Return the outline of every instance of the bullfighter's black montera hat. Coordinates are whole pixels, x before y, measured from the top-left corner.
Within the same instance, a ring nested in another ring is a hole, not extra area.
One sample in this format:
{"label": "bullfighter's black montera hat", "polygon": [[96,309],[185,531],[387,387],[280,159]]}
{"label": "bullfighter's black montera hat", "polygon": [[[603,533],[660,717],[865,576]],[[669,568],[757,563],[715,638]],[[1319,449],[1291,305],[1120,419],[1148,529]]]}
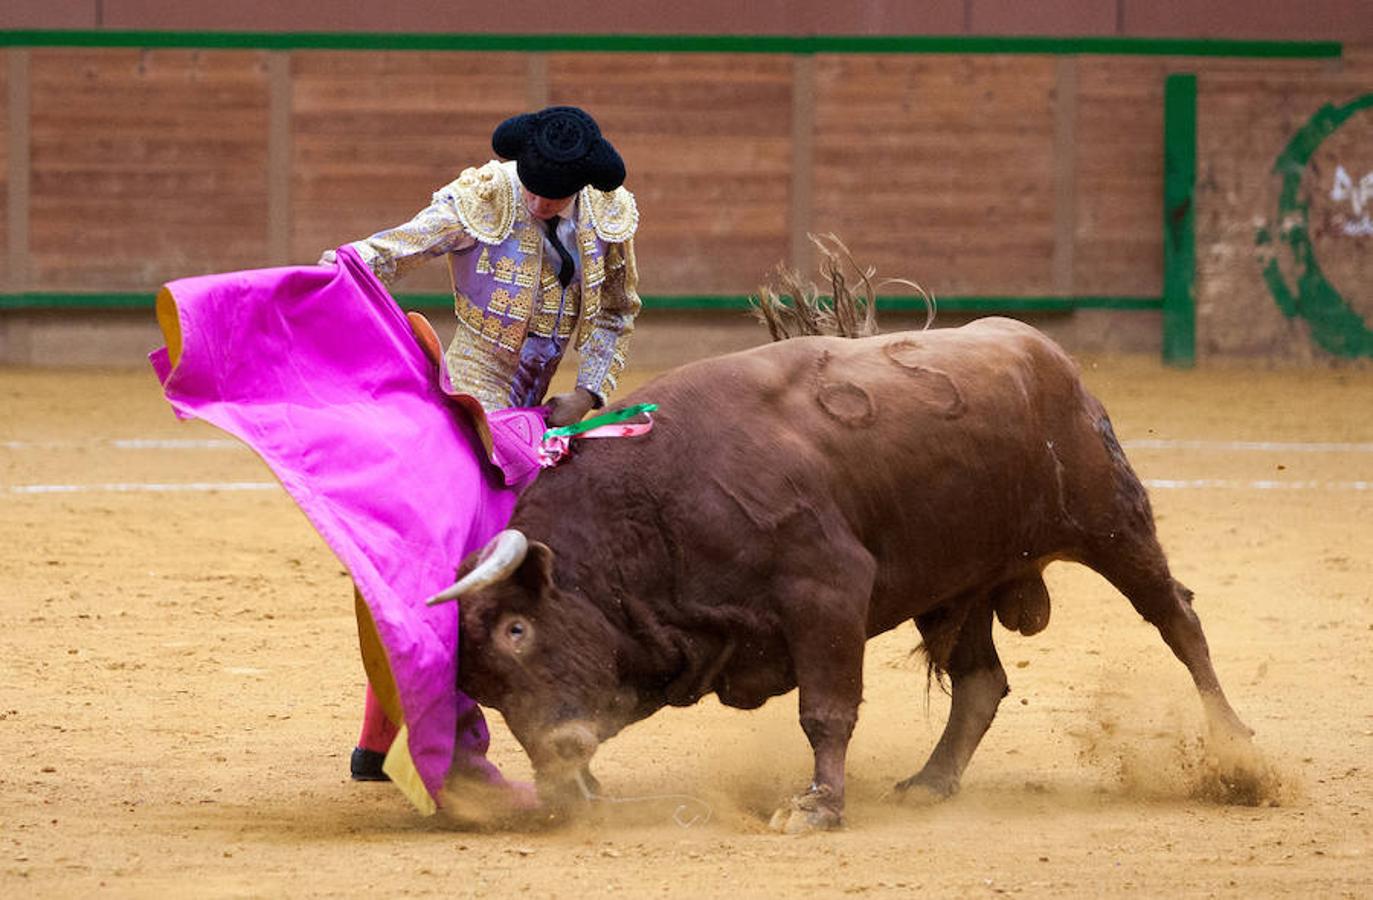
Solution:
{"label": "bullfighter's black montera hat", "polygon": [[620,186],[625,179],[625,166],[618,152],[602,135],[596,121],[582,109],[571,106],[553,106],[537,112],[518,115],[506,120],[495,129],[492,138],[492,149],[502,158],[515,160],[520,182],[534,194],[551,199],[569,197],[588,185],[608,192]]}

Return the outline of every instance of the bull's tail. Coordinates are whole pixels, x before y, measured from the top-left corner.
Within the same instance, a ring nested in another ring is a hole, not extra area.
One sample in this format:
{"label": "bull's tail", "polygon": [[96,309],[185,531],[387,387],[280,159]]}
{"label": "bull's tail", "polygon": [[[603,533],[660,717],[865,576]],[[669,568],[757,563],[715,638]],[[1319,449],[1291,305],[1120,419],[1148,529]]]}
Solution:
{"label": "bull's tail", "polygon": [[[934,300],[919,284],[903,279],[886,279],[880,282],[874,282],[875,268],[859,266],[843,243],[833,234],[822,236],[808,234],[821,255],[820,272],[829,283],[829,295],[823,295],[814,283],[806,281],[800,273],[779,265],[776,271],[776,283],[761,286],[751,305],[752,312],[768,329],[774,341],[808,335],[826,335],[853,338],[870,336],[878,332],[876,317],[876,298],[878,290],[888,284],[900,284],[913,288],[925,300],[927,311],[926,329],[932,323],[935,310]],[[845,273],[850,267],[857,275],[863,296],[856,296]]]}

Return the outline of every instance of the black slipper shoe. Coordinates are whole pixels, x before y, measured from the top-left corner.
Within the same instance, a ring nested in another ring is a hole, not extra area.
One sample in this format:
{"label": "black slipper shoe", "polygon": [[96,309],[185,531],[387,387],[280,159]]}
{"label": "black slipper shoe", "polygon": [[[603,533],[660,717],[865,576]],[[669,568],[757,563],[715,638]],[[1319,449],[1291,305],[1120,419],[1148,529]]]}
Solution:
{"label": "black slipper shoe", "polygon": [[354,781],[390,781],[390,777],[383,771],[383,764],[386,757],[385,753],[365,749],[357,746],[352,752],[350,763],[351,776]]}

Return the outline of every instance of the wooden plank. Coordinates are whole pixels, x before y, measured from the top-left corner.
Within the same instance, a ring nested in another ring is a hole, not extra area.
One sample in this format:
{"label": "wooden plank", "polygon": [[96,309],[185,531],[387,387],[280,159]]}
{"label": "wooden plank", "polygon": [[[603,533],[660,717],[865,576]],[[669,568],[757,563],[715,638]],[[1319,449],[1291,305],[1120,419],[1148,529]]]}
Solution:
{"label": "wooden plank", "polygon": [[1210,0],[1200,3],[1190,0],[1122,0],[1124,7],[1123,33],[1130,36],[1165,37],[1221,34],[1237,38],[1323,39],[1357,42],[1373,40],[1373,20],[1367,0],[1303,0],[1299,2],[1278,2],[1256,3],[1251,0]]}
{"label": "wooden plank", "polygon": [[814,79],[814,62],[812,57],[800,56],[793,61],[792,98],[792,169],[789,220],[790,242],[789,267],[806,276],[813,270],[814,254],[809,232],[812,217],[812,187],[815,104]]}
{"label": "wooden plank", "polygon": [[[869,0],[833,0],[824,4],[798,3],[793,0],[701,0],[680,4],[645,3],[640,0],[570,0],[537,6],[537,15],[515,15],[515,8],[505,4],[436,3],[431,0],[394,0],[385,4],[338,0],[320,0],[307,4],[262,0],[237,0],[233,3],[169,3],[164,0],[104,0],[106,27],[141,29],[226,29],[309,32],[325,30],[366,30],[384,32],[508,32],[513,29],[554,34],[581,34],[592,28],[636,35],[663,34],[709,35],[713,34],[910,33],[953,33],[959,31],[964,0],[926,0],[920,3],[874,3]],[[30,5],[40,0],[19,0]]]}
{"label": "wooden plank", "polygon": [[266,256],[265,241],[268,95],[265,59],[256,51],[43,50],[32,51],[32,157],[31,257],[35,290],[141,289],[178,276],[261,266]]}
{"label": "wooden plank", "polygon": [[539,52],[527,54],[526,89],[526,107],[528,111],[540,110],[548,106],[549,89],[548,72],[548,61],[546,53]]}
{"label": "wooden plank", "polygon": [[1167,61],[1146,59],[1114,60],[1083,59],[1078,61],[1075,130],[1076,135],[1074,290],[1086,293],[1154,294],[1162,292],[1162,237],[1157,225],[1162,215],[1162,85],[1167,69]]}
{"label": "wooden plank", "polygon": [[15,259],[10,243],[11,227],[9,221],[10,210],[13,206],[9,194],[13,181],[10,170],[10,161],[13,155],[10,145],[14,128],[10,121],[11,111],[14,105],[10,96],[10,86],[14,81],[10,69],[14,64],[15,54],[28,51],[11,48],[0,51],[0,257],[5,263],[4,271],[0,273],[0,290],[15,291],[24,289],[15,278]]}
{"label": "wooden plank", "polygon": [[[456,177],[462,169],[491,159],[490,134],[503,119],[526,109],[526,59],[516,54],[379,53],[373,54],[314,52],[293,54],[292,259],[312,263],[321,251],[404,222],[429,203],[432,193]],[[403,283],[404,290],[446,290],[450,282],[443,266],[431,264]]]}
{"label": "wooden plank", "polygon": [[550,56],[551,103],[574,103],[590,110],[627,162],[627,186],[636,193],[642,224],[636,243],[644,293],[752,292],[772,268],[791,253],[788,216],[792,178],[792,61],[786,57],[713,55],[557,54]]}
{"label": "wooden plank", "polygon": [[30,205],[30,119],[31,115],[29,63],[30,51],[22,49],[10,49],[6,54],[3,78],[4,114],[0,118],[4,123],[5,134],[3,143],[5,158],[0,170],[4,185],[0,193],[4,197],[5,209],[3,218],[5,255],[7,275],[4,281],[9,291],[28,290],[30,271],[29,253],[30,249],[29,215]]}
{"label": "wooden plank", "polygon": [[[22,291],[28,288],[29,124],[28,64],[30,51],[20,48],[8,48],[3,54],[3,62],[0,66],[0,153],[0,203],[4,203],[4,211],[0,218],[0,246],[6,270],[0,277],[0,286],[9,291]],[[9,364],[27,364],[32,362],[32,331],[30,318],[23,315],[0,315],[0,361]]]}
{"label": "wooden plank", "polygon": [[1033,3],[1027,3],[1022,0],[978,0],[968,3],[969,11],[968,33],[981,35],[996,34],[1017,36],[1028,35],[1067,35],[1084,36],[1089,35],[1108,36],[1116,34],[1118,0],[1037,0]]}
{"label": "wooden plank", "polygon": [[6,0],[0,7],[0,29],[87,29],[99,27],[101,23],[97,14],[97,4],[102,0],[64,0],[57,2],[50,0]]}
{"label": "wooden plank", "polygon": [[1051,290],[1054,234],[1054,120],[1051,101],[1055,70],[1052,58],[823,56],[816,59],[816,121],[814,231],[835,231],[849,246],[860,264],[876,266],[879,276],[911,278],[938,294],[1047,293]]}
{"label": "wooden plank", "polygon": [[1055,203],[1054,222],[1055,229],[1052,286],[1055,293],[1072,295],[1074,287],[1073,276],[1076,235],[1076,144],[1077,60],[1070,58],[1060,58],[1056,64],[1056,82],[1054,92],[1055,137],[1054,156]]}
{"label": "wooden plank", "polygon": [[268,56],[269,80],[269,124],[268,128],[267,243],[269,263],[273,265],[285,265],[291,262],[291,161],[292,157],[291,110],[292,89],[289,53],[275,52]]}

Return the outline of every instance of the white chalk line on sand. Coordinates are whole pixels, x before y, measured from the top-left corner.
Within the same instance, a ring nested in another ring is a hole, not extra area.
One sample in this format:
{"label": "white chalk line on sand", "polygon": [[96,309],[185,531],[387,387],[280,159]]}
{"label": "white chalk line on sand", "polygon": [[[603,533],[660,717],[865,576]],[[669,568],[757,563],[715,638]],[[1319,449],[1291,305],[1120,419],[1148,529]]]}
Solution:
{"label": "white chalk line on sand", "polygon": [[1164,449],[1269,452],[1338,453],[1373,453],[1373,442],[1285,442],[1263,441],[1222,441],[1175,439],[1134,439],[1120,442],[1124,449]]}
{"label": "white chalk line on sand", "polygon": [[191,493],[268,491],[281,489],[277,482],[187,482],[183,483],[115,483],[93,484],[45,484],[11,485],[5,488],[6,492],[12,494],[132,493],[168,493],[187,492]]}
{"label": "white chalk line on sand", "polygon": [[[11,495],[74,494],[81,493],[193,493],[269,491],[281,489],[276,482],[188,482],[182,483],[36,484],[3,486],[0,490]],[[1141,479],[1147,488],[1158,490],[1196,489],[1301,491],[1318,490],[1341,492],[1373,491],[1373,481],[1256,480],[1248,481],[1237,479]]]}
{"label": "white chalk line on sand", "polygon": [[79,449],[93,447],[108,447],[127,450],[222,450],[226,449],[247,450],[246,446],[239,441],[228,439],[167,439],[134,438],[130,439],[110,439],[31,441],[0,441],[0,448],[15,450]]}
{"label": "white chalk line on sand", "polygon": [[1299,481],[1263,480],[1245,481],[1237,479],[1142,479],[1145,486],[1151,489],[1167,490],[1172,489],[1207,489],[1284,490],[1373,491],[1373,481]]}

